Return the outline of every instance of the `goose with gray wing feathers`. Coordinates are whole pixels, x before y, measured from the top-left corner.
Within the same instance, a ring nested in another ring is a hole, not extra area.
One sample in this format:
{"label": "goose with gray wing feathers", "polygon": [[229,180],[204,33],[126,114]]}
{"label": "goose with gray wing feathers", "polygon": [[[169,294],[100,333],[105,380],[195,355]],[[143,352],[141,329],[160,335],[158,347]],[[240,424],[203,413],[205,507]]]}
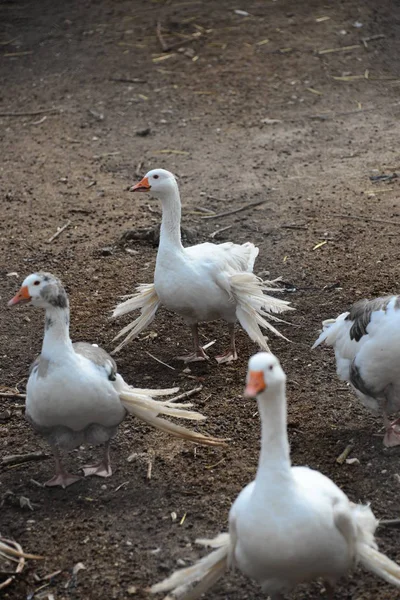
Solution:
{"label": "goose with gray wing feathers", "polygon": [[388,415],[400,411],[400,296],[387,296],[369,300],[360,300],[353,305],[348,312],[343,313],[335,319],[329,319],[323,322],[323,329],[313,348],[324,342],[335,349],[337,373],[340,379],[350,382],[354,391],[364,406],[374,413],[382,413],[384,422],[385,432],[383,443],[386,447],[400,445],[400,419],[390,422]]}
{"label": "goose with gray wing feathers", "polygon": [[53,274],[39,272],[26,277],[18,293],[9,302],[10,306],[25,303],[46,309],[45,332],[40,356],[33,363],[27,385],[26,415],[34,430],[44,437],[53,450],[56,464],[56,474],[45,485],[67,487],[82,478],[66,471],[60,460],[59,450],[71,450],[85,443],[97,445],[105,444],[104,456],[100,462],[83,468],[84,475],[107,477],[112,474],[109,452],[109,443],[128,412],[151,425],[177,437],[205,445],[223,445],[222,441],[175,424],[158,416],[162,414],[175,417],[200,421],[206,419],[202,414],[189,410],[191,404],[179,404],[172,401],[156,401],[153,397],[174,394],[179,388],[157,390],[139,389],[129,386],[118,373],[115,361],[102,349],[94,345],[81,342],[73,344],[69,335],[69,300],[61,283]]}

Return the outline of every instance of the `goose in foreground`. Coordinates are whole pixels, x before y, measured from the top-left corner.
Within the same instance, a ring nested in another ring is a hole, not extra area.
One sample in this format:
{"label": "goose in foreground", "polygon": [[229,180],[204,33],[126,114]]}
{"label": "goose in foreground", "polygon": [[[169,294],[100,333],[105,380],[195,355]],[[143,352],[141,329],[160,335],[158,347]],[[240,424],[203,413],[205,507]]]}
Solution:
{"label": "goose in foreground", "polygon": [[351,503],[345,494],[327,477],[307,467],[291,467],[286,421],[285,375],[276,357],[267,353],[260,353],[250,358],[245,396],[257,397],[262,429],[261,450],[256,479],[244,488],[232,505],[229,516],[229,533],[221,534],[213,540],[197,540],[201,544],[209,546],[215,550],[190,567],[176,571],[167,579],[150,588],[153,593],[172,591],[172,596],[182,600],[195,600],[208,590],[231,567],[235,567],[260,584],[263,592],[273,600],[280,600],[298,584],[320,578],[324,580],[331,596],[337,580],[358,563],[400,589],[400,566],[378,551],[374,535],[378,523],[369,507]]}
{"label": "goose in foreground", "polygon": [[181,214],[181,205],[178,185],[173,174],[163,169],[153,169],[142,180],[130,189],[134,192],[150,192],[160,199],[163,211],[159,246],[153,284],[142,284],[137,288],[138,292],[117,306],[112,314],[114,318],[141,309],[141,315],[122,330],[115,338],[126,337],[113,352],[119,351],[127,342],[135,337],[148,326],[154,318],[157,310],[161,305],[181,316],[191,329],[193,340],[193,352],[186,356],[178,357],[186,362],[202,361],[208,358],[199,342],[198,323],[222,319],[228,323],[230,338],[230,348],[216,359],[219,363],[230,362],[237,358],[235,343],[235,322],[239,321],[251,339],[268,352],[268,345],[260,327],[269,330],[284,338],[269,321],[281,321],[275,315],[292,309],[288,302],[263,294],[267,291],[278,291],[272,282],[263,281],[253,274],[253,266],[259,251],[252,243],[238,244],[230,242],[220,244],[206,243],[184,248],[181,242],[180,228]]}
{"label": "goose in foreground", "polygon": [[365,407],[375,414],[382,413],[385,427],[384,445],[389,447],[400,445],[400,419],[390,422],[388,415],[400,411],[400,296],[388,296],[369,300],[360,300],[353,305],[348,312],[343,313],[335,319],[328,319],[323,322],[323,330],[312,348],[316,348],[323,342],[335,349],[337,373],[340,379],[350,382],[355,393]]}
{"label": "goose in foreground", "polygon": [[45,309],[45,331],[41,353],[32,365],[27,386],[26,415],[34,430],[43,436],[51,446],[56,461],[56,474],[45,485],[67,487],[81,478],[66,472],[60,461],[59,449],[71,450],[85,443],[97,445],[105,444],[104,458],[98,464],[85,466],[83,470],[85,476],[92,475],[107,477],[112,475],[109,452],[109,443],[128,412],[149,424],[174,436],[204,445],[223,445],[223,441],[201,434],[158,417],[162,414],[184,419],[201,420],[206,419],[199,413],[188,410],[192,404],[179,404],[172,401],[156,401],[153,397],[174,394],[179,388],[157,390],[139,389],[129,386],[118,373],[115,361],[100,347],[82,342],[72,343],[69,334],[69,303],[67,295],[60,281],[50,273],[39,272],[28,276],[24,281],[19,291],[9,302],[10,306],[26,302]]}

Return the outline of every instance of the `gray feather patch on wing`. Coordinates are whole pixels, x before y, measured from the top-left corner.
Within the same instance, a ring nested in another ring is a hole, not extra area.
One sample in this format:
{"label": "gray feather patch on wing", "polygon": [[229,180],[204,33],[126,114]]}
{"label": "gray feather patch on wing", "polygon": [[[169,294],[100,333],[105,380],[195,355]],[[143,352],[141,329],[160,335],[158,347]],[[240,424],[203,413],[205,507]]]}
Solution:
{"label": "gray feather patch on wing", "polygon": [[45,378],[47,375],[48,370],[50,362],[49,360],[44,358],[40,355],[39,355],[31,365],[29,370],[29,374],[36,370],[38,378]]}
{"label": "gray feather patch on wing", "polygon": [[350,367],[350,382],[358,391],[367,396],[374,398],[376,397],[376,393],[373,389],[368,387],[365,381],[362,377],[360,373],[360,369],[355,364],[355,360],[353,360]]}
{"label": "gray feather patch on wing", "polygon": [[85,342],[77,342],[72,344],[76,353],[85,357],[96,365],[105,369],[109,380],[115,381],[117,372],[117,365],[113,358],[103,349]]}
{"label": "gray feather patch on wing", "polygon": [[[367,332],[367,328],[371,320],[371,316],[373,312],[381,310],[386,311],[387,307],[393,296],[385,296],[387,297],[382,297],[371,300],[364,299],[357,302],[352,306],[345,320],[353,321],[353,324],[350,330],[350,338],[358,342]],[[397,300],[396,302],[396,308],[399,308]]]}

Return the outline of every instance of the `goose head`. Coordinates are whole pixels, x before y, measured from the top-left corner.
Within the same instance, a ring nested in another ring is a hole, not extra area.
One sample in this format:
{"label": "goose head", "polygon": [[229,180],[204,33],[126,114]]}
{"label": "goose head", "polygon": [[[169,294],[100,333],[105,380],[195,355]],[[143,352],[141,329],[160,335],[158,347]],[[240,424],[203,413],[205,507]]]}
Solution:
{"label": "goose head", "polygon": [[68,300],[67,295],[59,279],[50,273],[38,272],[32,274],[25,278],[19,290],[13,298],[8,303],[9,306],[20,304],[30,304],[34,306],[46,309],[51,308],[59,308],[64,309],[68,307]]}
{"label": "goose head", "polygon": [[163,169],[153,169],[144,176],[141,181],[131,187],[129,191],[136,192],[150,192],[154,195],[160,197],[166,196],[177,189],[177,185],[175,177],[171,172]]}
{"label": "goose head", "polygon": [[270,353],[265,352],[261,352],[252,356],[249,361],[246,384],[244,395],[247,397],[255,397],[267,390],[272,393],[280,388],[285,384],[286,376],[277,357]]}

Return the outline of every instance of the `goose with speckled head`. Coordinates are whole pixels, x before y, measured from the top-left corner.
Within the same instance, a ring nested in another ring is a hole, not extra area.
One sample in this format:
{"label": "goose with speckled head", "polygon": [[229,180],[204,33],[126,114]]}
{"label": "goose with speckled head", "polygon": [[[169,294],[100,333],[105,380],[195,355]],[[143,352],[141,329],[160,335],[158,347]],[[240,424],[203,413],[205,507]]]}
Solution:
{"label": "goose with speckled head", "polygon": [[82,478],[67,472],[61,462],[60,450],[71,450],[83,444],[104,445],[104,454],[101,462],[83,467],[84,476],[93,475],[108,477],[112,475],[109,450],[110,442],[115,435],[120,424],[129,413],[150,425],[179,438],[200,444],[213,446],[224,445],[223,441],[176,424],[159,416],[164,415],[172,417],[201,421],[205,419],[203,415],[190,409],[192,405],[188,403],[176,403],[173,399],[165,401],[155,400],[154,397],[174,394],[179,388],[163,389],[143,389],[130,387],[118,372],[114,359],[104,350],[96,345],[84,342],[72,343],[69,333],[69,302],[67,294],[60,280],[50,273],[37,272],[28,276],[17,293],[9,302],[9,306],[28,304],[45,310],[45,329],[41,352],[31,366],[26,393],[26,416],[35,431],[45,438],[51,447],[55,458],[56,474],[44,485],[67,487]]}

